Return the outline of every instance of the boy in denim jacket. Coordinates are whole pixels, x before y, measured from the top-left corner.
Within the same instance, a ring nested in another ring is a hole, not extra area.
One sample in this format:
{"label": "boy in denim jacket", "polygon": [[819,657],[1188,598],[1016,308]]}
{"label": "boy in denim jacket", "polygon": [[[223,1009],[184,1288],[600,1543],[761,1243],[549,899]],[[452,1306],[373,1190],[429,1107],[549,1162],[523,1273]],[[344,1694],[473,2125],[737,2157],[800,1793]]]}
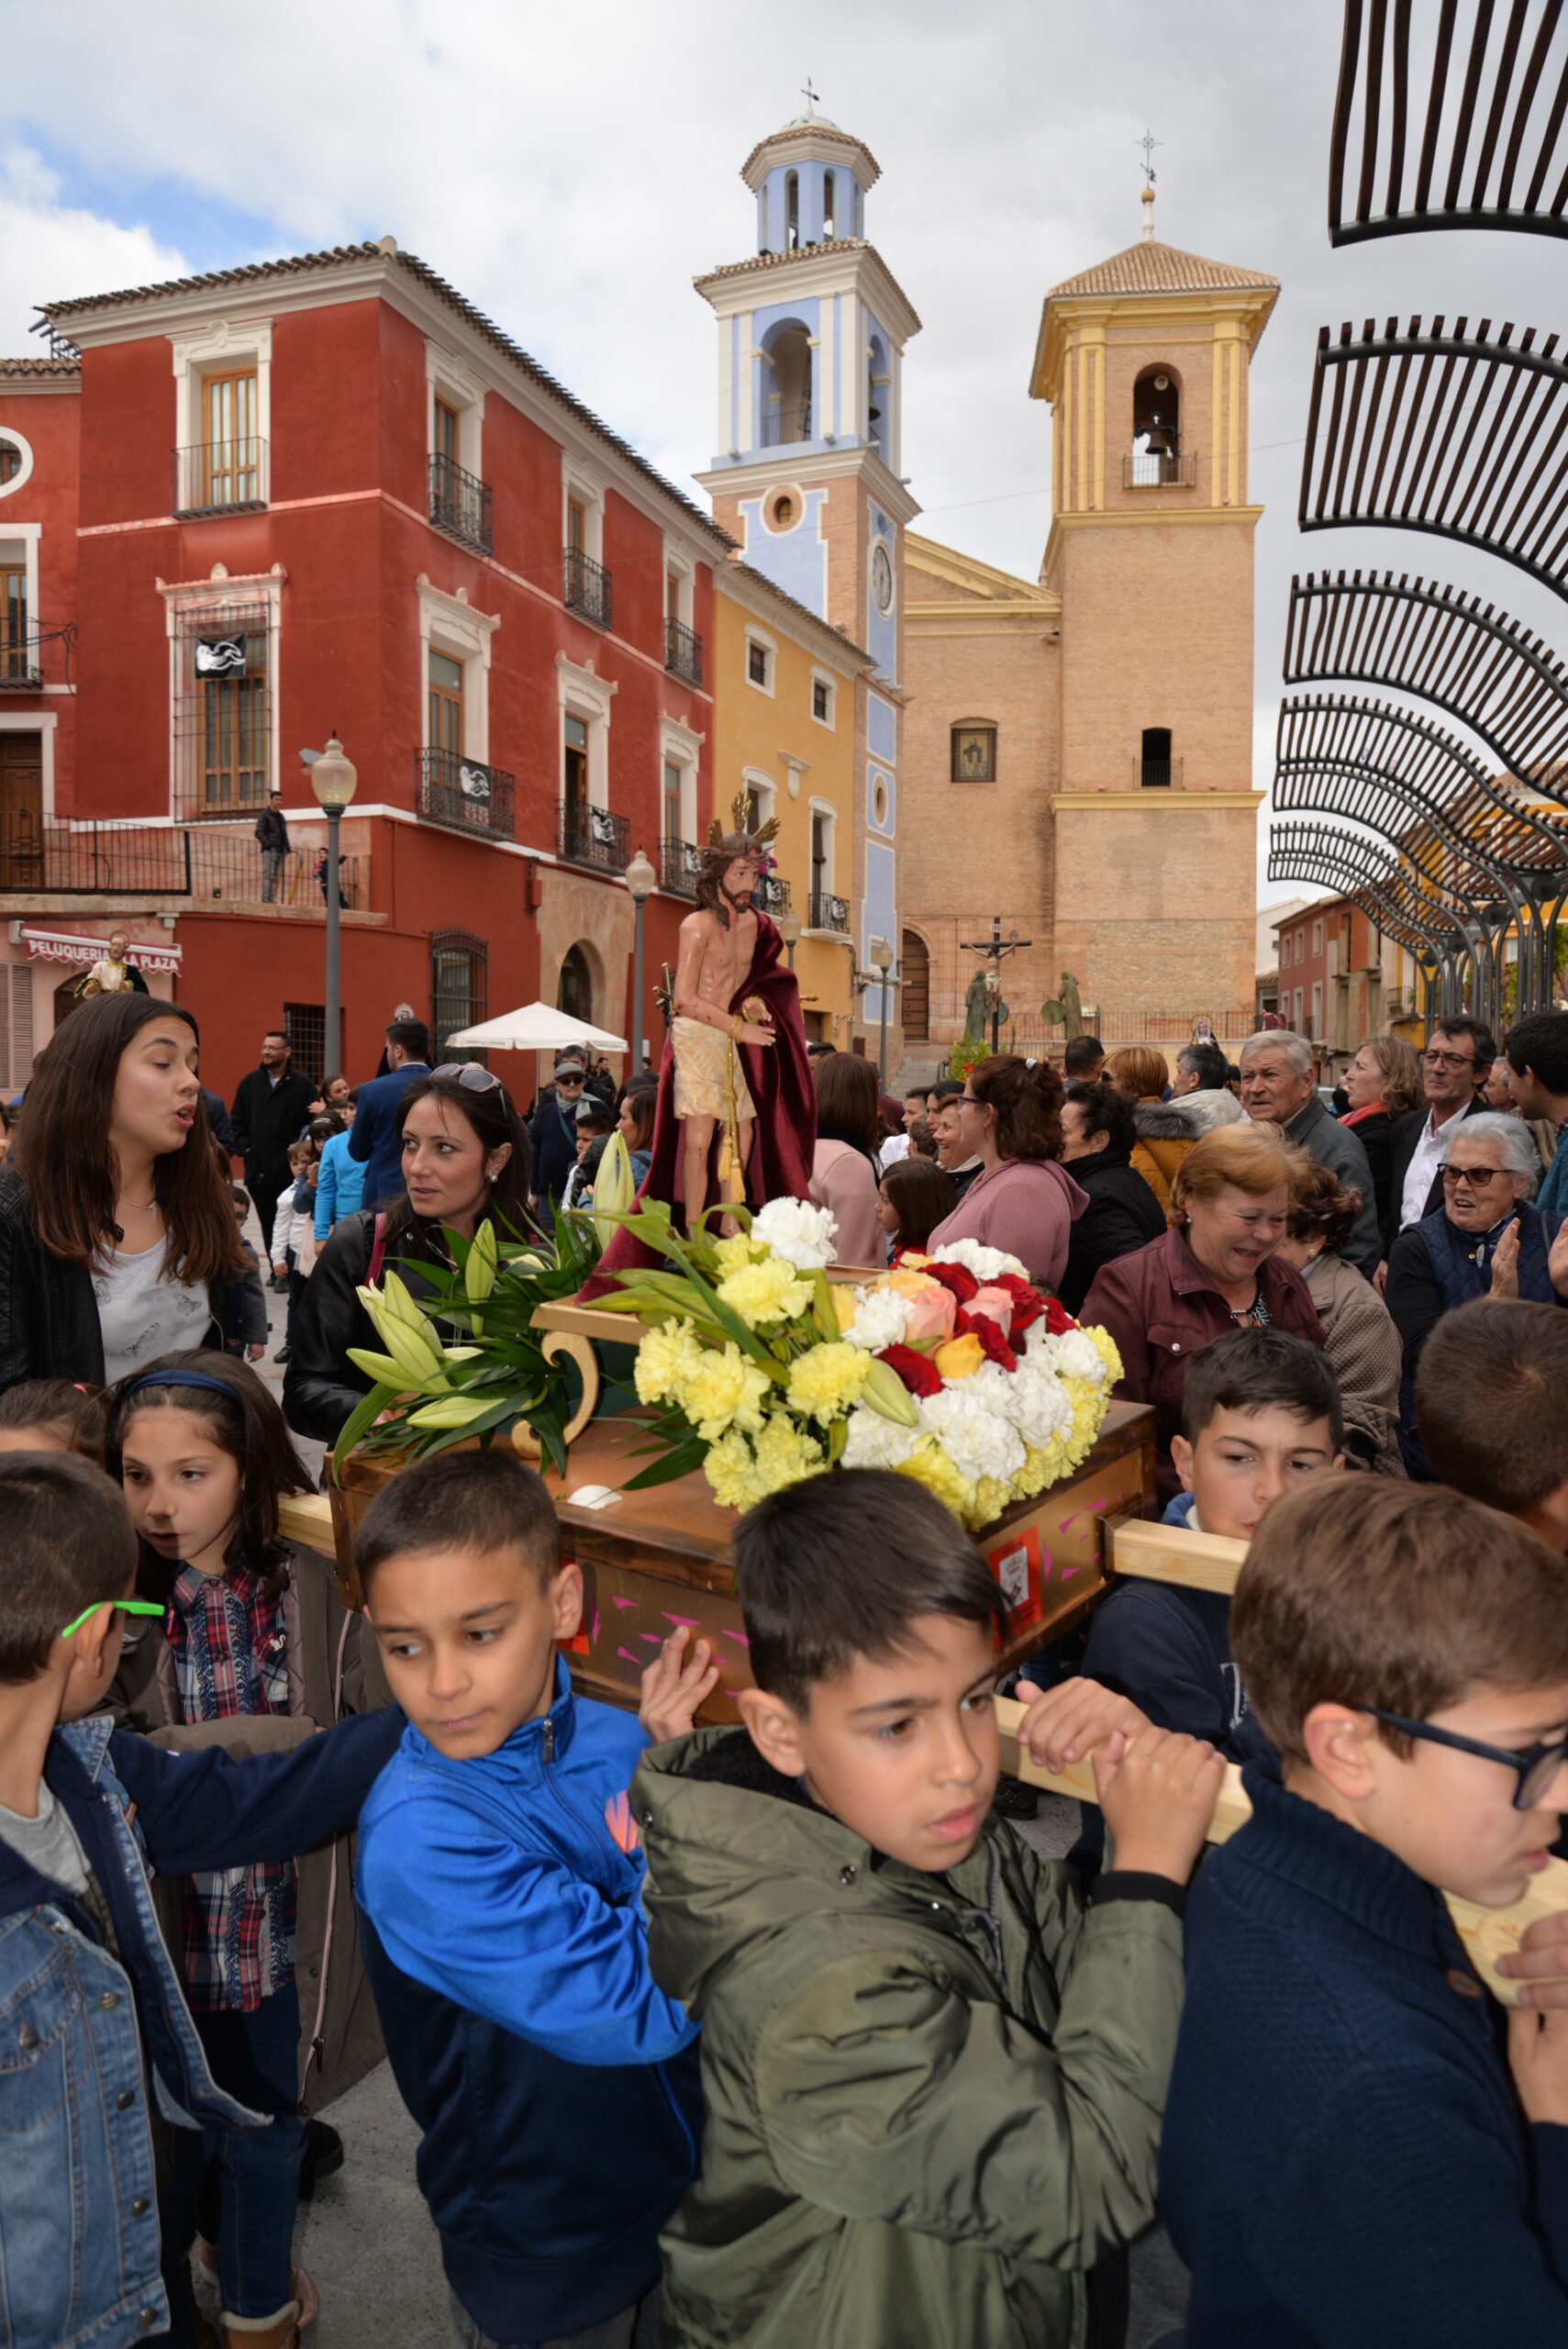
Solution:
{"label": "boy in denim jacket", "polygon": [[237,1762],[218,1751],[173,1755],[92,1716],[117,1671],[126,1613],[152,1611],[133,1597],[138,1546],[119,1490],[93,1464],[67,1453],[14,1453],[0,1464],[0,2133],[7,2146],[0,2232],[0,2300],[11,2349],[99,2349],[194,2339],[185,2244],[161,2242],[150,2098],[164,2123],[194,2130],[265,2125],[215,2086],[153,1911],[148,1874],[221,1869],[285,1857],[350,1824],[403,1725],[395,1709],[352,1720],[287,1755]]}

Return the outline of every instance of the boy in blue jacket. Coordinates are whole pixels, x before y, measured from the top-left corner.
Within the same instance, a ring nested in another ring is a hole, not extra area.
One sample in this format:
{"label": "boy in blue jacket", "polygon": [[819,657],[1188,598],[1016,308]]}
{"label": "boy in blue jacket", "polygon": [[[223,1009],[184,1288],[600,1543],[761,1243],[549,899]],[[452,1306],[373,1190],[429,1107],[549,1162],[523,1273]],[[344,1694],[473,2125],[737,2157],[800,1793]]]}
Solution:
{"label": "boy in blue jacket", "polygon": [[458,2335],[466,2349],[548,2348],[566,2338],[602,2349],[657,2349],[659,2233],[696,2171],[701,2114],[695,2027],[651,1979],[640,1898],[644,1865],[627,1791],[645,1745],[684,1733],[718,1675],[700,1641],[687,1664],[679,1630],[644,1677],[641,1720],[575,1696],[555,1643],[576,1634],[584,1599],[580,1569],[561,1558],[559,1521],[544,1482],[508,1453],[451,1453],[406,1469],[370,1505],[356,1537],[356,1564],[385,1670],[409,1726],[361,1815],[357,1887],[366,1963],[399,2089],[422,2134],[417,2174],[439,2233]]}
{"label": "boy in blue jacket", "polygon": [[1187,1990],[1162,2146],[1161,2197],[1173,2239],[1193,2273],[1186,2349],[1458,2349],[1568,2341],[1568,2017],[1562,1997],[1568,1915],[1540,1919],[1502,1970],[1523,1979],[1528,2001],[1503,2019],[1473,1974],[1441,1894],[1496,1909],[1516,1902],[1542,1869],[1568,1798],[1568,1562],[1517,1523],[1446,1488],[1371,1477],[1321,1479],[1277,1500],[1255,1534],[1231,1607],[1235,1653],[1280,1765],[1243,1766],[1252,1817],[1201,1869],[1187,1906]]}
{"label": "boy in blue jacket", "polygon": [[163,2124],[216,2132],[266,2124],[216,2087],[153,1911],[148,1873],[183,1875],[287,1858],[352,1823],[402,1725],[395,1710],[356,1718],[287,1754],[238,1762],[223,1753],[170,1753],[93,1714],[117,1675],[126,1617],[163,1610],[134,1598],[138,1547],[120,1489],[87,1461],[64,1453],[13,1453],[0,1464],[0,2329],[11,2349],[120,2349],[120,2344],[193,2341],[186,2242],[161,2238],[151,2099]]}

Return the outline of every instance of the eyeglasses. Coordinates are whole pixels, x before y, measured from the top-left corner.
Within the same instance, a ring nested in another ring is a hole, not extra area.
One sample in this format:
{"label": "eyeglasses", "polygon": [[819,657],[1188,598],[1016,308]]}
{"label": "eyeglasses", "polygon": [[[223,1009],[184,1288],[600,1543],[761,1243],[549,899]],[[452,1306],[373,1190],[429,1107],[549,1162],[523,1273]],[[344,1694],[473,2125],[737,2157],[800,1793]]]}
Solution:
{"label": "eyeglasses", "polygon": [[1466,1167],[1444,1164],[1440,1171],[1444,1186],[1452,1188],[1463,1184],[1473,1188],[1485,1187],[1507,1173],[1507,1169],[1482,1167]]}
{"label": "eyeglasses", "polygon": [[1568,1738],[1516,1753],[1378,1708],[1362,1709],[1381,1723],[1416,1740],[1429,1742],[1506,1765],[1517,1773],[1518,1781],[1513,1798],[1515,1809],[1528,1810],[1538,1802],[1568,1760]]}
{"label": "eyeglasses", "polygon": [[433,1078],[453,1081],[470,1090],[484,1091],[500,1087],[502,1081],[495,1074],[477,1063],[446,1063],[432,1070]]}
{"label": "eyeglasses", "polygon": [[162,1619],[166,1609],[161,1604],[133,1599],[116,1602],[100,1600],[91,1603],[59,1634],[62,1638],[69,1638],[102,1606],[106,1604],[124,1614]]}
{"label": "eyeglasses", "polygon": [[1427,1049],[1421,1055],[1423,1063],[1429,1065],[1459,1069],[1476,1066],[1473,1054],[1466,1055]]}

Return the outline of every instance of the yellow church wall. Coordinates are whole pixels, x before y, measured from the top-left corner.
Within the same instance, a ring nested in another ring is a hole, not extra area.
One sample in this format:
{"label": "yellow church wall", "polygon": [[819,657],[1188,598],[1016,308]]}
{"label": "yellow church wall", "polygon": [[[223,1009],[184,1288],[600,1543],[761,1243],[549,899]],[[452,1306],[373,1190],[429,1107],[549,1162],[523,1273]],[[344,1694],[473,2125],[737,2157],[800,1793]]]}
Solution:
{"label": "yellow church wall", "polygon": [[[789,884],[792,907],[803,925],[795,957],[807,1032],[848,1050],[854,1010],[851,934],[840,941],[805,934],[809,918],[813,803],[830,808],[833,819],[832,891],[853,905],[856,897],[854,783],[862,719],[859,679],[865,663],[855,648],[743,564],[716,565],[714,612],[714,805],[727,829],[737,793],[758,786],[780,829],[772,845],[776,876]],[[748,673],[749,629],[762,634],[772,648],[772,692],[751,684]],[[813,717],[813,683],[826,677],[834,688],[833,722],[828,726]]]}

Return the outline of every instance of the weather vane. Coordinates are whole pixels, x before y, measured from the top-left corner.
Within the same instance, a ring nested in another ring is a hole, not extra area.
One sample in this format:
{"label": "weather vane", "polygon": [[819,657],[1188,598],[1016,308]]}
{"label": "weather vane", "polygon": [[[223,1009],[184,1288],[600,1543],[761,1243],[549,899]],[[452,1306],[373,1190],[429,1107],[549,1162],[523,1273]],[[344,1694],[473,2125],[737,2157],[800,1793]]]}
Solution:
{"label": "weather vane", "polygon": [[1156,174],[1152,162],[1152,155],[1157,147],[1163,143],[1155,139],[1147,128],[1142,138],[1132,142],[1143,151],[1146,184],[1151,187],[1155,184]]}
{"label": "weather vane", "polygon": [[815,106],[819,94],[814,91],[809,75],[801,94],[806,97],[807,104],[807,118],[813,118],[815,114]]}

